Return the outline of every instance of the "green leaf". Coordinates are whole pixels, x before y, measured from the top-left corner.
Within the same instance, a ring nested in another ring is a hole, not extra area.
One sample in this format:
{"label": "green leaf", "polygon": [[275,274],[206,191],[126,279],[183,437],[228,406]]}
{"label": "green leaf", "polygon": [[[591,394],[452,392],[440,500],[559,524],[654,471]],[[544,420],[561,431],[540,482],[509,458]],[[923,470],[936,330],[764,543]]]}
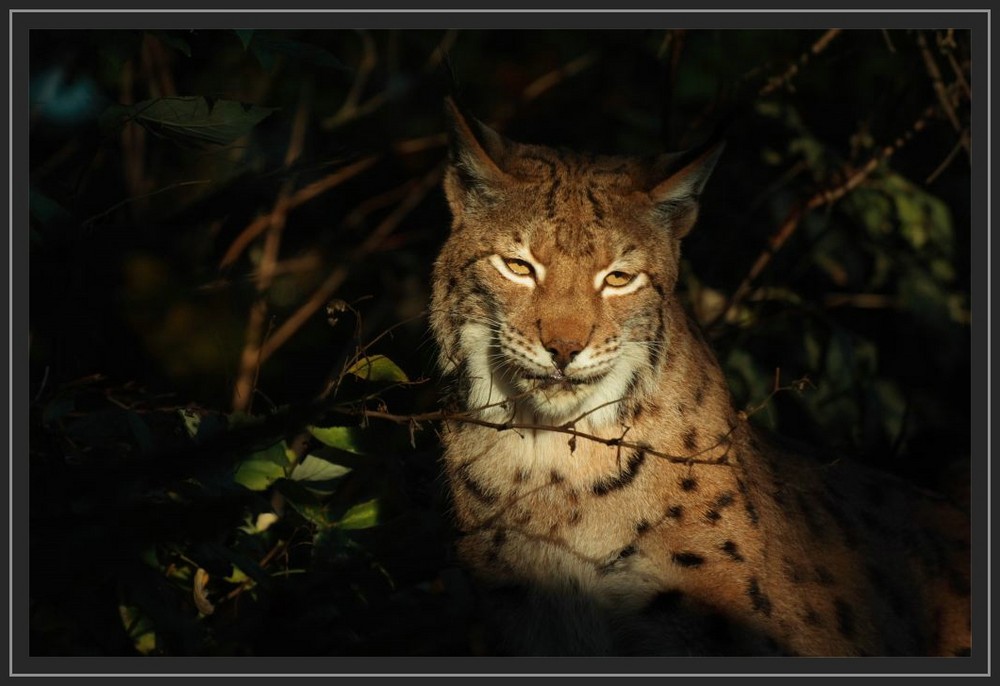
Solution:
{"label": "green leaf", "polygon": [[264,491],[276,480],[284,477],[284,468],[267,461],[249,460],[240,464],[236,471],[234,478],[236,482],[250,490],[257,491]]}
{"label": "green leaf", "polygon": [[295,499],[293,500],[288,500],[288,504],[305,519],[323,529],[329,528],[333,523],[330,519],[329,514],[325,506],[315,503]]}
{"label": "green leaf", "polygon": [[305,482],[317,482],[335,479],[345,475],[352,470],[347,467],[332,463],[312,455],[307,455],[303,461],[295,467],[289,478],[294,481]]}
{"label": "green leaf", "polygon": [[282,441],[254,454],[238,466],[234,478],[236,482],[251,490],[258,491],[266,490],[275,480],[286,477],[285,469],[286,465],[284,442]]}
{"label": "green leaf", "polygon": [[365,454],[363,447],[363,430],[358,427],[349,427],[337,426],[324,428],[311,426],[307,429],[315,438],[326,445],[337,449],[356,454]]}
{"label": "green leaf", "polygon": [[121,604],[118,609],[122,623],[136,651],[143,655],[148,655],[156,649],[156,634],[151,620],[137,606]]}
{"label": "green leaf", "polygon": [[405,382],[409,381],[405,373],[393,362],[388,358],[382,355],[375,355],[361,359],[346,370],[346,373],[352,374],[363,380],[372,381]]}
{"label": "green leaf", "polygon": [[349,509],[339,521],[340,528],[350,530],[370,528],[377,525],[379,513],[379,503],[377,499],[373,499],[354,506]]}
{"label": "green leaf", "polygon": [[247,50],[250,44],[254,34],[254,30],[234,30],[234,31],[242,42],[244,50]]}
{"label": "green leaf", "polygon": [[106,126],[113,122],[121,123],[125,120],[133,120],[155,134],[180,142],[191,144],[229,144],[250,132],[251,129],[276,110],[227,100],[211,100],[201,96],[180,96],[146,100],[130,107],[115,105],[105,111],[101,118],[102,124]]}

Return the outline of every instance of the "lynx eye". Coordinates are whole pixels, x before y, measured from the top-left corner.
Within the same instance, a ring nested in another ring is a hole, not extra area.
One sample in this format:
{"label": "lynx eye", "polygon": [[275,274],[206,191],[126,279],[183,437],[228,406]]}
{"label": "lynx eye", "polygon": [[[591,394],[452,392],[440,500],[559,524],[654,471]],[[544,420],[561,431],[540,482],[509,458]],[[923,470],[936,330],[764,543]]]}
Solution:
{"label": "lynx eye", "polygon": [[634,275],[624,272],[618,271],[614,271],[606,274],[604,281],[606,285],[613,287],[622,287],[632,282],[635,277]]}
{"label": "lynx eye", "polygon": [[512,258],[508,258],[504,260],[505,266],[514,274],[520,276],[533,276],[534,272],[534,269],[531,264],[523,260]]}

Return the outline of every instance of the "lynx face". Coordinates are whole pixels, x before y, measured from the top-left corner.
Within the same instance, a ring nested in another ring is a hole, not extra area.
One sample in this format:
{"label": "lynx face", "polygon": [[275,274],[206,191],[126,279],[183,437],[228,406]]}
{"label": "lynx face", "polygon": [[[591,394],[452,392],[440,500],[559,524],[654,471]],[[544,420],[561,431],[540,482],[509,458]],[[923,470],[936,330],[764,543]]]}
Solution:
{"label": "lynx face", "polygon": [[[670,326],[664,306],[676,283],[680,241],[696,217],[696,199],[718,154],[718,148],[685,163],[676,156],[656,158],[645,164],[632,159],[573,155],[507,141],[474,120],[470,127],[459,117],[455,127],[466,135],[456,137],[445,186],[455,219],[452,233],[437,264],[432,318],[446,368],[463,367],[469,384],[468,406],[506,414],[524,412],[536,419],[559,423],[585,417],[591,425],[608,424],[617,417],[625,398],[640,397],[670,342]],[[468,259],[470,245],[479,246],[474,259]]]}

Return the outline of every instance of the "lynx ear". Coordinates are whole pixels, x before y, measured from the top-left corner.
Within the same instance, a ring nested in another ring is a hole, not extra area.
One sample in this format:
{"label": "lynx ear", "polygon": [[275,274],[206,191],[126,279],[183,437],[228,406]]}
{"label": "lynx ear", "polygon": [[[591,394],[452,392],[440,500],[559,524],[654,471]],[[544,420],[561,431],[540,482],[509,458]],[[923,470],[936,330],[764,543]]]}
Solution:
{"label": "lynx ear", "polygon": [[453,98],[448,97],[445,108],[449,126],[449,157],[450,163],[445,175],[444,185],[445,193],[454,213],[459,214],[471,204],[487,200],[512,179],[503,169],[504,162],[510,143],[499,134],[475,118],[464,114]]}
{"label": "lynx ear", "polygon": [[669,227],[674,238],[683,238],[692,228],[697,218],[699,205],[699,197],[709,177],[725,146],[725,142],[716,142],[706,147],[679,154],[663,155],[653,167],[659,172],[659,179],[666,173],[666,178],[660,181],[648,192],[655,205],[656,218]]}

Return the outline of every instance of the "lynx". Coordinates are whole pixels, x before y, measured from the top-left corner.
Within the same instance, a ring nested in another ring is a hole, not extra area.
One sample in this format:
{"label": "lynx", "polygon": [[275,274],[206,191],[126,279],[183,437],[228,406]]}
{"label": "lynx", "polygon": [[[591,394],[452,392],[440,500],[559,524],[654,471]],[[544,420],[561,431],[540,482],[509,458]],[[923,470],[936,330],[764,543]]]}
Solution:
{"label": "lynx", "polygon": [[758,430],[733,405],[720,367],[709,345],[675,296],[681,242],[696,222],[700,194],[722,150],[719,144],[692,153],[643,158],[591,155],[511,142],[449,101],[450,161],[443,185],[454,223],[434,268],[431,321],[454,406],[443,429],[444,457],[460,539],[457,553],[495,605],[499,652],[532,654],[803,655],[969,655],[971,647],[968,521],[960,508],[891,476],[845,460],[831,460]]}

